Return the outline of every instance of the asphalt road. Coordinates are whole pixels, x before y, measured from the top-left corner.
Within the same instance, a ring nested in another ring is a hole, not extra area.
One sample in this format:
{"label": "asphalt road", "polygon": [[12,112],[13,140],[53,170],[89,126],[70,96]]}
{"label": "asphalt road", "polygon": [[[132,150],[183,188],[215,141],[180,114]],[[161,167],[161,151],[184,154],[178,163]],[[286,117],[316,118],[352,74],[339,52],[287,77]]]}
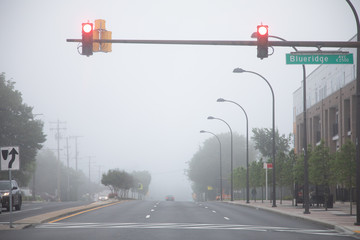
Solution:
{"label": "asphalt road", "polygon": [[100,208],[65,218],[55,220],[51,223],[42,224],[34,227],[21,230],[7,230],[1,232],[1,237],[10,239],[45,240],[74,239],[79,240],[116,239],[147,240],[151,239],[162,240],[170,240],[198,239],[205,240],[234,239],[239,240],[244,239],[248,240],[271,239],[297,239],[336,240],[354,239],[335,231],[314,223],[247,207],[215,202],[198,203],[190,202],[176,202],[128,201]]}
{"label": "asphalt road", "polygon": [[[49,212],[74,207],[85,205],[87,205],[91,203],[90,201],[78,201],[76,202],[37,202],[33,203],[29,202],[23,202],[22,206],[20,211],[17,211],[13,210],[12,213],[12,220],[15,221],[22,219]],[[10,212],[3,208],[1,213],[0,216],[0,223],[8,223],[9,221],[9,216]]]}

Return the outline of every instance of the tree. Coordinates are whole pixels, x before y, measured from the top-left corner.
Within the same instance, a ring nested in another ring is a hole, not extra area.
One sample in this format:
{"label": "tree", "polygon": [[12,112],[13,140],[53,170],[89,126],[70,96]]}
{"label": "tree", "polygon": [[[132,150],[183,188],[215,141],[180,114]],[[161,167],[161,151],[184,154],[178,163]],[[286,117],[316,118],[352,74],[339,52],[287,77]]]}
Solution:
{"label": "tree", "polygon": [[[208,186],[213,187],[213,189],[217,189],[217,194],[220,195],[220,166],[219,143],[215,137],[211,137],[206,140],[203,145],[193,156],[186,171],[187,176],[192,182],[192,188],[196,196],[202,196],[203,193],[207,192]],[[231,158],[230,154],[231,142],[229,133],[217,134],[221,142],[222,150],[222,167],[223,189],[225,194],[230,194],[230,168]],[[246,138],[234,132],[233,137],[233,170],[241,166],[246,166]],[[250,141],[249,143],[249,162],[255,161],[256,157],[256,152]]]}
{"label": "tree", "polygon": [[342,145],[340,151],[337,152],[333,162],[332,169],[333,172],[337,180],[337,182],[342,184],[346,187],[347,187],[350,194],[350,214],[352,214],[352,204],[353,198],[352,193],[352,189],[355,182],[356,172],[356,152],[354,143],[352,141],[348,140],[345,144]]}
{"label": "tree", "polygon": [[240,167],[235,169],[234,172],[234,189],[236,190],[240,190],[244,188],[246,188],[246,168],[242,166]]}
{"label": "tree", "polygon": [[261,187],[265,185],[265,175],[264,164],[261,158],[260,161],[255,161],[250,164],[249,173],[250,186],[254,188],[259,187]]}
{"label": "tree", "polygon": [[146,187],[146,189],[148,189],[150,182],[151,177],[149,173],[144,171],[145,172],[138,172],[134,174],[130,174],[125,171],[121,171],[118,169],[111,169],[113,170],[108,170],[108,172],[103,174],[102,177],[101,183],[106,186],[111,190],[112,194],[114,194],[120,197],[121,198],[128,198],[129,190],[137,188],[139,183],[138,180],[140,177],[144,183]]}
{"label": "tree", "polygon": [[[264,128],[260,129],[258,128],[252,128],[253,136],[250,138],[254,141],[255,145],[255,149],[259,150],[259,151],[262,155],[263,156],[267,158],[272,158],[273,146],[273,140],[272,142],[273,136],[272,129]],[[276,130],[275,133],[275,148],[276,152],[281,152],[288,153],[290,148],[289,142],[290,143],[291,141],[291,136],[290,134],[287,138],[284,134],[280,136],[278,130]]]}
{"label": "tree", "polygon": [[[39,196],[45,200],[56,200],[57,180],[57,169],[59,165],[59,162],[53,152],[50,150],[40,150],[36,158],[35,186],[31,184],[33,189],[35,189],[36,195]],[[61,161],[60,164],[60,181],[61,201],[77,201],[79,196],[89,196],[97,192],[101,191],[101,185],[90,182],[83,172],[75,170],[71,168],[67,168]],[[67,184],[69,179],[69,185]]]}
{"label": "tree", "polygon": [[[34,120],[34,116],[32,112],[33,108],[23,103],[21,93],[14,88],[15,82],[9,80],[5,80],[5,74],[1,72],[0,77],[0,146],[19,146],[21,159],[20,170],[13,172],[13,177],[18,181],[21,186],[27,186],[30,179],[35,170],[35,158],[38,150],[42,148],[42,143],[45,142],[45,136],[43,133],[43,123],[38,120]],[[0,172],[0,179],[7,179],[7,172]]]}
{"label": "tree", "polygon": [[[251,163],[249,170],[249,178],[250,186],[254,189],[258,188],[256,187],[261,187],[263,192],[263,188],[265,185],[265,173],[264,164],[261,158],[259,161],[255,161]],[[256,197],[255,200],[256,202]]]}
{"label": "tree", "polygon": [[101,181],[101,183],[109,188],[112,194],[114,194],[118,195],[119,189],[118,176],[119,170],[117,169],[113,169],[115,170],[110,169],[107,173],[103,173]]}
{"label": "tree", "polygon": [[311,183],[321,186],[325,188],[324,190],[325,200],[325,207],[327,211],[327,202],[329,195],[329,187],[333,179],[331,175],[331,157],[330,152],[328,147],[326,147],[324,141],[322,140],[320,144],[316,146],[312,152],[312,153],[309,158],[309,178]]}
{"label": "tree", "polygon": [[141,196],[138,198],[143,198],[148,192],[149,191],[149,187],[151,180],[151,174],[147,171],[134,171],[132,174],[132,175],[134,179],[134,184],[133,191],[138,193]]}
{"label": "tree", "polygon": [[337,152],[335,160],[333,166],[334,173],[338,182],[345,185],[346,187],[351,188],[352,188],[353,184],[355,181],[356,170],[355,147],[354,143],[351,141],[347,141],[346,143],[341,146],[340,151]]}
{"label": "tree", "polygon": [[[287,138],[284,134],[280,136],[280,135],[277,129],[275,132],[275,140],[276,160],[275,158],[276,166],[276,181],[280,186],[281,191],[280,192],[281,201],[282,199],[282,191],[284,186],[293,187],[290,181],[289,175],[292,176],[292,170],[293,165],[292,160],[289,156],[290,152],[290,142],[292,141],[291,134]],[[268,159],[272,159],[273,153],[273,134],[272,129],[262,128],[263,129],[255,128],[252,131],[254,135],[252,138],[255,143],[255,147],[261,154],[264,158]],[[268,174],[272,175],[272,171]],[[288,172],[291,171],[291,174]]]}
{"label": "tree", "polygon": [[128,196],[129,190],[135,185],[133,176],[125,171],[120,171],[118,175],[118,184],[120,191],[119,196],[124,199],[129,197]]}
{"label": "tree", "polygon": [[276,163],[276,172],[277,172],[276,176],[276,180],[279,185],[280,189],[280,204],[282,203],[283,193],[283,188],[285,187],[292,188],[294,183],[294,170],[295,160],[294,151],[292,150],[287,154],[283,153],[285,152],[280,152],[277,154]]}

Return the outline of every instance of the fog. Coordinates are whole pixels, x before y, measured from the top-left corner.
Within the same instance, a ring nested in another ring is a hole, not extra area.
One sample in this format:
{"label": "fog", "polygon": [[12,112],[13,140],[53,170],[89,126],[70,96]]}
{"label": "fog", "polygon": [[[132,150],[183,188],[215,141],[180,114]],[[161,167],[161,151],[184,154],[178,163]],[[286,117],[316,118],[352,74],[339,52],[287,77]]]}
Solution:
{"label": "fog", "polygon": [[[269,33],[293,41],[348,41],[356,32],[355,18],[345,0],[276,0],[272,1],[264,0],[245,1],[237,0],[118,0],[92,1],[0,0],[1,35],[0,40],[0,72],[6,72],[6,78],[16,82],[15,88],[22,92],[24,103],[34,107],[33,113],[45,123],[44,130],[48,138],[43,148],[55,149],[56,121],[61,121],[61,160],[65,162],[66,136],[78,136],[79,167],[87,174],[89,155],[92,180],[97,182],[102,172],[115,168],[131,171],[147,170],[153,175],[148,199],[164,199],[165,195],[172,194],[178,200],[191,200],[191,186],[184,173],[187,163],[209,135],[198,133],[202,129],[216,133],[228,132],[227,126],[221,122],[206,120],[209,115],[226,120],[237,133],[245,135],[245,119],[242,111],[232,104],[215,102],[220,97],[237,102],[246,110],[249,118],[249,128],[272,128],[271,93],[268,86],[261,78],[251,74],[235,74],[231,71],[237,67],[257,72],[269,80],[275,93],[276,126],[282,134],[292,133],[293,118],[292,93],[302,85],[302,66],[285,64],[285,54],[291,52],[292,48],[276,47],[274,54],[267,59],[261,60],[256,57],[256,47],[246,46],[201,46],[167,45],[112,44],[112,53],[95,53],[90,57],[78,55],[77,43],[68,43],[65,39],[81,39],[81,23],[98,19],[106,19],[106,29],[112,31],[113,39],[251,40],[250,36],[261,23],[269,25]],[[75,168],[75,139],[69,138],[70,166]],[[360,1],[352,0],[356,7],[360,12]],[[307,65],[308,74],[317,67]],[[317,50],[312,48],[298,48],[302,50]]]}

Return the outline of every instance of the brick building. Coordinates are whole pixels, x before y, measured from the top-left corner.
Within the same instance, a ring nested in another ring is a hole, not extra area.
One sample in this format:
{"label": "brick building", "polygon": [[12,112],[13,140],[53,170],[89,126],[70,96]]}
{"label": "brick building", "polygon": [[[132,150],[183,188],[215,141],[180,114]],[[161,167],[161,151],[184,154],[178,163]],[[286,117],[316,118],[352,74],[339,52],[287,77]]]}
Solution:
{"label": "brick building", "polygon": [[[355,118],[356,70],[356,49],[347,49],[343,48],[342,51],[348,51],[354,55],[354,64],[325,65],[321,65],[308,75],[306,80],[307,124],[307,143],[316,146],[323,139],[332,153],[338,150],[348,139],[355,140],[355,133],[356,123]],[[303,125],[303,90],[301,86],[293,94],[294,128],[295,151],[299,154],[299,150],[303,149],[304,130]],[[350,41],[355,41],[356,37],[355,35]]]}

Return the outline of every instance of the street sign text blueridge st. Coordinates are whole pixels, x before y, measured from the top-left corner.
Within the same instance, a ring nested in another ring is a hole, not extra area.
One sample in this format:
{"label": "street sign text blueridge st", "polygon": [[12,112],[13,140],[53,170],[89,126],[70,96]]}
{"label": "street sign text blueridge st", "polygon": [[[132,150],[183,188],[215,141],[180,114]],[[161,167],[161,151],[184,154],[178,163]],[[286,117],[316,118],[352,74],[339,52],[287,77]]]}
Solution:
{"label": "street sign text blueridge st", "polygon": [[300,55],[290,54],[286,54],[286,64],[353,64],[353,54],[336,54],[334,55],[330,54],[326,55],[318,54]]}

